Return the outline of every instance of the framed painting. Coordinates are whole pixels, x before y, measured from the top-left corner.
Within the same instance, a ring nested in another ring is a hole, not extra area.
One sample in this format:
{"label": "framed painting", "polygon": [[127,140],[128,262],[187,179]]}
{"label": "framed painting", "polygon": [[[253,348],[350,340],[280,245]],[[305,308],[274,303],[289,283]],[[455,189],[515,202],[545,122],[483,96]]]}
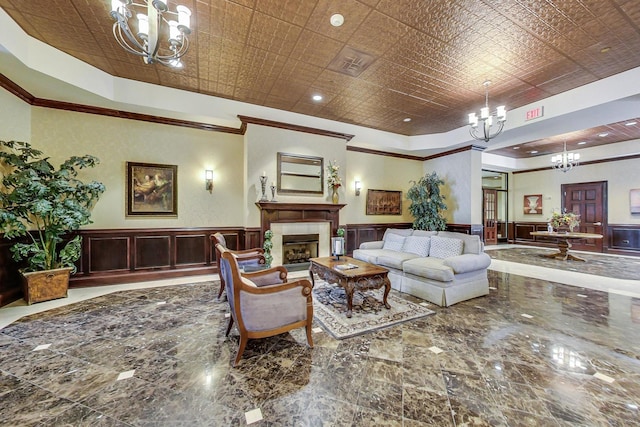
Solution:
{"label": "framed painting", "polygon": [[525,195],[523,204],[524,208],[524,214],[543,214],[542,205],[542,194],[537,195]]}
{"label": "framed painting", "polygon": [[640,189],[631,189],[630,192],[630,213],[633,214],[640,214]]}
{"label": "framed painting", "polygon": [[127,200],[126,204],[127,216],[177,216],[177,166],[147,163],[127,162],[127,174],[126,178]]}
{"label": "framed painting", "polygon": [[398,191],[376,190],[370,189],[367,191],[366,210],[366,215],[402,215],[402,191]]}

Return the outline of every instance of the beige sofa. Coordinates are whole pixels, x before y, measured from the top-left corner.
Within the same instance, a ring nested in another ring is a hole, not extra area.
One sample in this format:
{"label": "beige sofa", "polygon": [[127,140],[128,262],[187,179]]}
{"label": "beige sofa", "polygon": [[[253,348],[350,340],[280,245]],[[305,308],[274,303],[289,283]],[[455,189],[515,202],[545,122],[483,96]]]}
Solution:
{"label": "beige sofa", "polygon": [[421,298],[440,306],[449,306],[462,301],[489,294],[487,269],[491,262],[490,258],[484,251],[483,244],[479,236],[453,232],[441,231],[437,232],[407,229],[387,229],[382,241],[368,242],[362,244],[353,253],[354,258],[388,268],[392,288]]}

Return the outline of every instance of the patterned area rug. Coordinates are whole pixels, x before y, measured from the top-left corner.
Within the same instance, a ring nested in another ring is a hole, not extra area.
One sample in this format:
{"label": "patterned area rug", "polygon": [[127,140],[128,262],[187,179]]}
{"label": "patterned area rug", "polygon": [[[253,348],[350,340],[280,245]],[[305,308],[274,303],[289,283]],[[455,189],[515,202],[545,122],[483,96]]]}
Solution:
{"label": "patterned area rug", "polygon": [[515,248],[486,250],[486,253],[493,259],[564,270],[614,278],[632,280],[637,280],[640,276],[640,258],[626,257],[615,257],[593,253],[578,252],[576,255],[586,260],[586,262],[574,261],[566,261],[544,257],[543,255],[558,252],[558,249],[546,249],[513,247]]}
{"label": "patterned area rug", "polygon": [[317,279],[313,292],[314,304],[314,317],[325,329],[332,336],[337,339],[343,339],[396,325],[408,321],[434,314],[435,312],[423,306],[402,299],[394,295],[392,290],[387,299],[392,309],[386,309],[382,303],[383,289],[371,291],[355,292],[353,299],[353,309],[352,318],[346,318],[347,305],[346,300],[346,295],[343,289],[334,284],[330,284]]}

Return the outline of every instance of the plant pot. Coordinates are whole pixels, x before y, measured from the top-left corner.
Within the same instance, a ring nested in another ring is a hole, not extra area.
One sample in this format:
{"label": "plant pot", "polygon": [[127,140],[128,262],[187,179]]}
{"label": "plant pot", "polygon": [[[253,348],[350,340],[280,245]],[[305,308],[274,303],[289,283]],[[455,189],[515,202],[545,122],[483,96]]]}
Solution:
{"label": "plant pot", "polygon": [[69,279],[72,268],[66,268],[34,272],[22,273],[23,281],[23,296],[28,305],[39,302],[47,301],[55,299],[67,297]]}

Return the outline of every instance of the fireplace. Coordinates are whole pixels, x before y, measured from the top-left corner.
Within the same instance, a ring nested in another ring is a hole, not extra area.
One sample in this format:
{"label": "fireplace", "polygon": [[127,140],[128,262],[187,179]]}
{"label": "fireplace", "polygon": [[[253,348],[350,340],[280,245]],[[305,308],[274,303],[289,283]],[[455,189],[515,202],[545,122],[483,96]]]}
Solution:
{"label": "fireplace", "polygon": [[318,257],[319,239],[319,234],[295,234],[293,235],[282,235],[282,261],[283,265],[307,263],[310,258]]}

